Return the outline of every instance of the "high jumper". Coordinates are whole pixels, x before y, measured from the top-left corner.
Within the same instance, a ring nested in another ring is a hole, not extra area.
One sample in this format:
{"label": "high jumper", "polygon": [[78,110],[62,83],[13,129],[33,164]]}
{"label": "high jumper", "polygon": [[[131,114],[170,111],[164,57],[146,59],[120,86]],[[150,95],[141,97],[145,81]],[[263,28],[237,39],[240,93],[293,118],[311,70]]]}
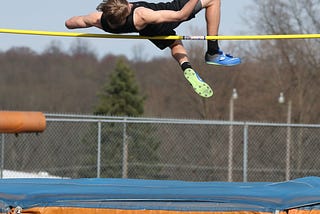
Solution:
{"label": "high jumper", "polygon": [[[196,14],[203,9],[207,10],[205,13],[206,19],[207,35],[212,36],[217,36],[220,22],[220,10],[221,4],[220,0],[174,0],[170,2],[151,3],[145,2],[129,2],[126,0],[105,0],[97,6],[97,11],[84,15],[71,17],[70,19],[66,20],[65,24],[68,29],[95,27],[99,28],[107,32],[115,34],[136,32],[143,36],[157,36],[176,35],[175,29],[182,23],[195,17]],[[211,97],[213,94],[211,87],[201,79],[197,72],[193,70],[188,57],[187,52],[183,45],[181,40],[154,40],[149,40],[162,50],[168,47],[171,49],[171,54],[176,61],[180,64],[186,78],[198,94],[203,97]],[[206,64],[229,66],[237,65],[241,63],[240,59],[227,54],[220,50],[217,40],[207,40],[207,51],[205,55],[205,60]]]}

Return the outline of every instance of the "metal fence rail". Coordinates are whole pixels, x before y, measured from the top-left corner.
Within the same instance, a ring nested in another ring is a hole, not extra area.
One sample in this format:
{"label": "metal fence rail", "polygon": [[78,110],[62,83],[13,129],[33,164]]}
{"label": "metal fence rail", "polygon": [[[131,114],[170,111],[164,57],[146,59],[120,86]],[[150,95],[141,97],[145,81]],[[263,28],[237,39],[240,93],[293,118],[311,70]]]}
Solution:
{"label": "metal fence rail", "polygon": [[83,115],[46,114],[47,122],[47,128],[45,132],[37,134],[19,134],[18,136],[6,134],[1,134],[0,178],[6,178],[8,172],[17,173],[11,177],[19,177],[21,172],[39,175],[49,175],[64,178],[88,178],[95,177],[161,179],[174,179],[194,181],[282,181],[299,177],[320,175],[320,161],[317,157],[320,151],[320,125],[294,124],[282,124],[224,121],[184,120],[174,119],[110,117]]}

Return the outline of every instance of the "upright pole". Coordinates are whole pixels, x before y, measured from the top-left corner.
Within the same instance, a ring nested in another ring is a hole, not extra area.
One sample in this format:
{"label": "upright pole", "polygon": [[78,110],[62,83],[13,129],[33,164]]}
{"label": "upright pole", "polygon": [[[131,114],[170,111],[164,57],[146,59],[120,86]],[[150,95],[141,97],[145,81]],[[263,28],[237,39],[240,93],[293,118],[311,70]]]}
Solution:
{"label": "upright pole", "polygon": [[243,182],[247,182],[247,178],[248,164],[248,126],[249,125],[245,124],[244,129],[244,133],[243,140],[244,138],[243,153]]}
{"label": "upright pole", "polygon": [[124,119],[123,132],[123,152],[122,169],[122,178],[127,178],[128,176],[128,150],[127,133],[127,127],[126,118]]}
{"label": "upright pole", "polygon": [[[233,146],[233,124],[230,124],[229,129],[229,140],[228,157],[228,181],[231,182],[233,181]],[[229,116],[230,122],[234,121],[234,100],[231,96],[230,103],[230,109]]]}
{"label": "upright pole", "polygon": [[288,124],[287,128],[286,145],[286,179],[287,181],[290,180],[290,167],[291,149],[291,129],[290,124],[291,124],[292,106],[292,102],[290,99],[288,102],[287,120],[287,124]]}
{"label": "upright pole", "polygon": [[97,148],[98,146],[97,151],[97,178],[100,178],[101,172],[101,121],[99,121],[98,124],[98,137]]}
{"label": "upright pole", "polygon": [[231,123],[229,127],[229,144],[228,167],[228,181],[231,182],[233,181],[233,149],[234,145],[233,138],[234,138],[233,133],[233,126],[232,122],[234,121],[234,102],[237,98],[238,100],[238,94],[236,88],[233,88],[232,95],[230,99],[230,106],[229,119]]}

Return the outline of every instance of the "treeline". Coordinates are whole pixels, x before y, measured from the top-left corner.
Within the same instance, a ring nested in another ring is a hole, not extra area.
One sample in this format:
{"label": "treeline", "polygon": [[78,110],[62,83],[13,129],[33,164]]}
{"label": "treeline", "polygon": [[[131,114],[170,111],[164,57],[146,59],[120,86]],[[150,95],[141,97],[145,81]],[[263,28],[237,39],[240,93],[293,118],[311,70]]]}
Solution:
{"label": "treeline", "polygon": [[[159,58],[148,61],[130,61],[124,56],[107,55],[99,59],[85,47],[79,47],[71,54],[67,54],[54,45],[41,54],[35,53],[32,49],[24,47],[14,48],[0,53],[0,95],[1,99],[0,108],[4,110],[31,110],[48,112],[71,113],[93,113],[95,107],[98,103],[98,93],[109,80],[109,76],[114,71],[117,59],[122,58],[135,73],[140,90],[146,97],[144,109],[144,116],[153,117],[196,118],[202,119],[229,120],[230,101],[233,89],[236,88],[239,97],[234,102],[234,120],[242,120],[279,122],[286,122],[287,110],[287,105],[278,103],[279,93],[283,92],[287,102],[290,98],[292,105],[292,123],[318,123],[320,119],[319,83],[320,77],[319,72],[315,71],[312,75],[304,70],[304,66],[294,67],[292,73],[277,67],[275,62],[271,63],[268,59],[258,58],[243,58],[244,62],[241,66],[226,68],[206,65],[203,61],[203,49],[198,46],[189,46],[193,66],[200,74],[214,89],[214,98],[205,99],[198,96],[184,78],[181,70],[174,60],[170,58]],[[264,43],[259,43],[255,46],[264,45]],[[244,48],[238,54],[244,53]],[[280,64],[285,67],[284,62]],[[298,73],[298,77],[293,76]]]}
{"label": "treeline", "polygon": [[[223,42],[223,50],[227,50],[243,59],[242,65],[228,68],[209,66],[203,62],[204,48],[196,41],[188,41],[187,46],[193,66],[214,90],[214,98],[204,99],[195,94],[184,78],[181,70],[175,61],[170,58],[160,58],[147,61],[131,61],[122,56],[106,55],[99,60],[86,43],[79,42],[72,46],[70,53],[66,53],[54,43],[39,55],[29,48],[22,47],[0,52],[0,108],[12,110],[38,110],[48,112],[91,113],[98,102],[97,96],[103,85],[107,83],[110,75],[119,57],[123,58],[130,68],[135,71],[137,81],[143,94],[146,98],[144,106],[144,116],[153,117],[197,118],[204,119],[230,120],[230,101],[233,89],[237,90],[239,98],[233,101],[235,120],[282,122],[288,121],[288,114],[292,123],[319,123],[320,119],[320,47],[319,39],[306,39],[284,40],[246,41],[239,41],[231,43],[228,48]],[[248,11],[246,23],[251,29],[259,34],[309,34],[317,32],[319,28],[318,16],[319,4],[306,0],[273,0],[266,2],[262,1],[254,2]],[[280,104],[278,99],[281,92],[285,98],[284,103]],[[136,56],[136,60],[143,57]],[[139,55],[139,50],[134,53]]]}

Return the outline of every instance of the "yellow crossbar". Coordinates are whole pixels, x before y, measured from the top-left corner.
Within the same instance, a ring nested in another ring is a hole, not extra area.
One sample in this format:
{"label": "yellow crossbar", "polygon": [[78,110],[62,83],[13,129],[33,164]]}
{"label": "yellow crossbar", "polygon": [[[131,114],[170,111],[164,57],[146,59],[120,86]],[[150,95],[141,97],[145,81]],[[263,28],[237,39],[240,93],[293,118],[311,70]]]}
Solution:
{"label": "yellow crossbar", "polygon": [[46,31],[28,30],[10,29],[6,29],[0,28],[0,33],[15,34],[39,35],[44,36],[48,36],[71,37],[78,37],[101,38],[125,39],[150,39],[173,40],[264,40],[287,39],[320,39],[320,34],[299,34],[277,35],[246,35],[224,36],[166,36],[153,36],[151,37],[135,35],[113,34],[93,34],[89,33],[69,32],[60,32]]}

